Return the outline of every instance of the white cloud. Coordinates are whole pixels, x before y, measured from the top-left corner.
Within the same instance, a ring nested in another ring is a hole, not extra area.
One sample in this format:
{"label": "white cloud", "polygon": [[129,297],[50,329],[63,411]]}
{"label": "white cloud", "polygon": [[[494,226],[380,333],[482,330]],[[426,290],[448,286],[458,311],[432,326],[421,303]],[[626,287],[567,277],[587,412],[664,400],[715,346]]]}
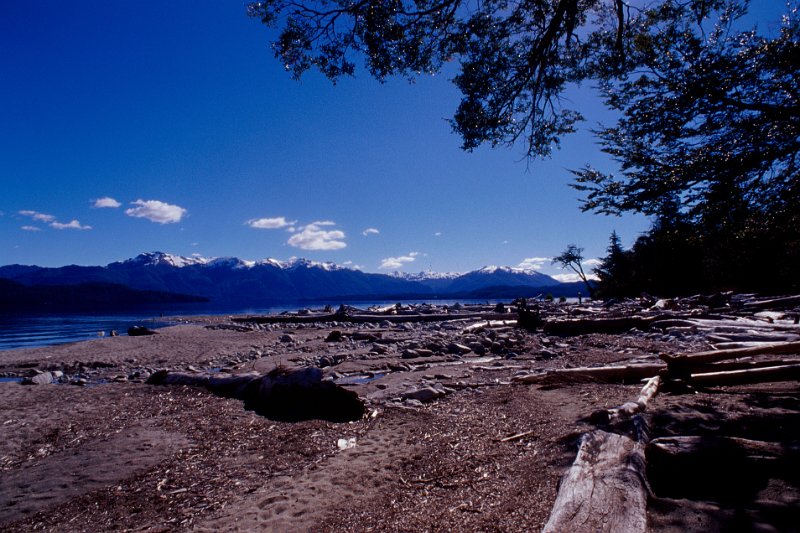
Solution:
{"label": "white cloud", "polygon": [[119,208],[122,204],[118,201],[113,198],[109,197],[101,197],[103,198],[96,199],[93,204],[92,208]]}
{"label": "white cloud", "polygon": [[436,232],[435,231],[434,236],[438,237],[442,235],[442,232]]}
{"label": "white cloud", "polygon": [[25,225],[20,228],[25,231],[35,232],[42,231],[41,228],[35,226]]}
{"label": "white cloud", "polygon": [[380,232],[378,229],[374,228],[366,228],[362,233],[363,236],[368,236],[372,234],[379,234]]}
{"label": "white cloud", "polygon": [[278,229],[293,226],[297,221],[287,221],[286,217],[281,216],[279,217],[251,219],[246,222],[246,225],[255,229]]}
{"label": "white cloud", "polygon": [[378,269],[391,270],[395,270],[400,268],[404,265],[408,263],[414,262],[417,256],[420,255],[419,252],[412,252],[405,256],[391,257],[383,259]]}
{"label": "white cloud", "polygon": [[[550,276],[560,282],[565,283],[577,282],[582,281],[578,275],[574,273],[567,273],[563,274],[557,274]],[[593,274],[587,273],[587,279],[596,281],[600,279]]]}
{"label": "white cloud", "polygon": [[517,266],[520,268],[536,270],[540,270],[545,264],[551,261],[551,257],[532,257],[530,258],[526,258]]}
{"label": "white cloud", "polygon": [[365,268],[361,265],[356,264],[352,261],[349,260],[342,263],[342,266],[348,267],[349,269],[362,271]]}
{"label": "white cloud", "polygon": [[602,260],[597,258],[593,259],[590,259],[583,262],[582,264],[584,267],[588,267],[592,268],[598,266],[602,264]]}
{"label": "white cloud", "polygon": [[304,226],[299,227],[295,233],[290,237],[287,243],[291,246],[305,250],[338,250],[346,247],[344,231],[336,230],[326,230],[322,228],[336,225],[330,221],[317,221]]}
{"label": "white cloud", "polygon": [[153,222],[163,224],[179,222],[186,215],[187,210],[181,207],[156,200],[142,200],[140,199],[130,203],[136,207],[126,209],[125,214],[132,217],[141,218],[145,218]]}
{"label": "white cloud", "polygon": [[35,220],[48,223],[56,220],[56,217],[52,215],[41,213],[36,211],[28,210],[22,210],[18,212],[20,215],[32,217]]}
{"label": "white cloud", "polygon": [[92,229],[91,226],[85,225],[81,225],[78,220],[74,219],[68,223],[62,223],[55,221],[51,222],[50,226],[58,230],[69,229],[88,230]]}

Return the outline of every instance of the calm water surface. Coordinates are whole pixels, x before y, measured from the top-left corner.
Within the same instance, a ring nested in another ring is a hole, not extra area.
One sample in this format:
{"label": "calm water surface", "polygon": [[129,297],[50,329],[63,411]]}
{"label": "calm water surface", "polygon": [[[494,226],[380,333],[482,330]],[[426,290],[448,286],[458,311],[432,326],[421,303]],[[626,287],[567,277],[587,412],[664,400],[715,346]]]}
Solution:
{"label": "calm water surface", "polygon": [[[179,308],[144,309],[133,312],[100,314],[0,314],[0,350],[51,345],[94,339],[103,335],[108,336],[113,329],[123,336],[131,326],[140,325],[155,329],[172,324],[169,318],[204,315],[250,314],[279,313],[285,311],[292,311],[302,308],[321,309],[325,303],[303,304],[294,303],[279,306],[240,308],[224,308],[205,306],[186,306]],[[384,306],[394,304],[398,300],[389,301],[347,302],[362,309],[373,305]],[[456,300],[438,300],[427,302],[437,305],[453,305]],[[486,300],[460,300],[461,303],[486,303]],[[422,301],[406,301],[405,303],[425,303]],[[331,303],[334,309],[340,305]]]}

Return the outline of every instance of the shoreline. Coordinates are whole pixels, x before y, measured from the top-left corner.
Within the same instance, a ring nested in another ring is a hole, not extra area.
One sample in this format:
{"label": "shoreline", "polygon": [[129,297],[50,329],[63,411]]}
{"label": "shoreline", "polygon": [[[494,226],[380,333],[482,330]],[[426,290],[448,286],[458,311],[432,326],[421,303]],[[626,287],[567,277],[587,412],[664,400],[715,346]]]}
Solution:
{"label": "shoreline", "polygon": [[[701,334],[674,336],[644,332],[557,337],[506,327],[470,330],[473,320],[456,323],[382,324],[275,324],[244,329],[224,316],[195,317],[200,323],[169,326],[150,336],[105,338],[65,345],[4,351],[0,373],[58,372],[85,379],[88,386],[0,384],[0,474],[0,530],[150,530],[247,531],[261,529],[289,531],[447,530],[526,531],[542,529],[554,502],[560,476],[573,461],[580,435],[594,427],[587,416],[599,409],[615,408],[636,396],[640,386],[591,383],[534,386],[509,384],[515,375],[538,370],[658,360],[658,355],[702,351],[709,341]],[[160,369],[185,372],[265,373],[279,366],[291,368],[315,367],[365,401],[367,416],[357,422],[277,422],[245,410],[242,402],[189,386],[155,386],[144,383],[148,374]],[[779,417],[786,425],[798,420],[800,394],[796,383],[727,387],[725,396],[704,391],[693,395],[658,396],[650,416],[657,435],[700,415],[706,426],[724,427],[756,407],[753,400],[772,390],[785,399],[779,412],[762,402],[756,408],[765,422]],[[649,519],[657,531],[677,531],[701,515],[704,527],[719,523],[729,511],[724,505],[700,513],[695,505],[674,506],[673,500],[658,498]],[[790,497],[798,491],[775,483],[768,486]],[[342,332],[338,342],[326,342],[334,331]],[[719,419],[715,422],[706,415],[711,405]]]}

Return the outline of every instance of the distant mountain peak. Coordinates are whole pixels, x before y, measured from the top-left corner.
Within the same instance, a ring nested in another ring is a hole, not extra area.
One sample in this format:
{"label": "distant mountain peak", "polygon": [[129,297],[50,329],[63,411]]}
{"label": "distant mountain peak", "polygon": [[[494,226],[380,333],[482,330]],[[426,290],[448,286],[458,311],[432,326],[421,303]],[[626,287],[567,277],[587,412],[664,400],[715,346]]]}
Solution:
{"label": "distant mountain peak", "polygon": [[180,268],[191,265],[200,265],[208,263],[208,259],[198,256],[188,257],[175,255],[159,251],[147,252],[140,254],[134,258],[124,261],[123,264],[133,264],[147,266],[158,266],[165,265]]}
{"label": "distant mountain peak", "polygon": [[319,268],[328,271],[341,270],[345,268],[331,262],[320,262],[302,258],[293,258],[281,264],[287,269],[308,268]]}
{"label": "distant mountain peak", "polygon": [[543,275],[543,274],[533,269],[527,269],[518,267],[502,266],[488,265],[490,266],[485,266],[475,271],[479,273],[489,274],[493,274],[500,272],[515,274],[536,275]]}
{"label": "distant mountain peak", "polygon": [[463,273],[449,272],[421,271],[417,273],[412,273],[397,271],[387,274],[393,277],[410,281],[439,280],[451,280],[463,275]]}
{"label": "distant mountain peak", "polygon": [[257,261],[240,259],[236,257],[218,257],[206,258],[196,254],[190,257],[171,254],[159,251],[141,253],[137,257],[113,264],[115,265],[142,266],[168,266],[178,268],[190,266],[203,266],[215,268],[247,269],[257,266],[271,266],[285,270],[291,270],[305,268],[316,268],[328,271],[344,270],[347,268],[331,262],[323,262],[315,261],[304,258],[292,258],[286,261],[269,258],[262,259]]}
{"label": "distant mountain peak", "polygon": [[57,268],[28,267],[16,265],[0,266],[0,276],[26,285],[72,285],[80,283],[107,283],[123,285],[135,289],[195,295],[217,302],[240,302],[249,305],[280,301],[295,301],[307,299],[360,297],[369,299],[396,298],[405,295],[418,298],[454,296],[466,298],[514,297],[521,294],[542,292],[545,287],[556,287],[561,284],[551,277],[533,270],[516,267],[487,266],[475,271],[464,273],[422,271],[417,273],[395,272],[391,274],[365,273],[347,266],[298,258],[282,261],[270,258],[253,261],[230,257],[207,258],[197,255],[187,257],[159,251],[141,253],[134,258],[101,266],[88,267],[72,266]]}

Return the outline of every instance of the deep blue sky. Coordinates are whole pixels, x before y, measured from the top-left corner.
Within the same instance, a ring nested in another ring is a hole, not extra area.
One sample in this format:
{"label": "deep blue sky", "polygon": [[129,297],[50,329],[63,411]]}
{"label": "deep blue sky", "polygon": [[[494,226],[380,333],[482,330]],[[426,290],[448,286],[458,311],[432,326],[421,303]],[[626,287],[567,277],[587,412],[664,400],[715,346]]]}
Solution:
{"label": "deep blue sky", "polygon": [[[602,256],[612,229],[618,232],[627,246],[650,224],[642,217],[613,218],[581,213],[568,170],[589,163],[612,170],[587,133],[569,137],[551,160],[527,164],[519,148],[463,152],[445,119],[453,113],[460,97],[445,74],[411,83],[397,79],[381,85],[363,72],[334,86],[313,72],[293,82],[269,51],[270,32],[245,14],[244,1],[95,1],[65,2],[29,0],[4,4],[0,27],[0,264],[104,264],[156,249],[182,255],[237,256],[246,259],[304,257],[360,266],[364,271],[400,270],[466,271],[490,264],[515,266],[530,258],[552,258],[570,242],[585,247],[587,259]],[[607,117],[587,89],[571,95],[590,120],[587,127]],[[783,2],[759,4],[773,21]],[[113,198],[120,207],[93,207],[100,198]],[[528,261],[549,273],[560,272],[546,261]]]}

